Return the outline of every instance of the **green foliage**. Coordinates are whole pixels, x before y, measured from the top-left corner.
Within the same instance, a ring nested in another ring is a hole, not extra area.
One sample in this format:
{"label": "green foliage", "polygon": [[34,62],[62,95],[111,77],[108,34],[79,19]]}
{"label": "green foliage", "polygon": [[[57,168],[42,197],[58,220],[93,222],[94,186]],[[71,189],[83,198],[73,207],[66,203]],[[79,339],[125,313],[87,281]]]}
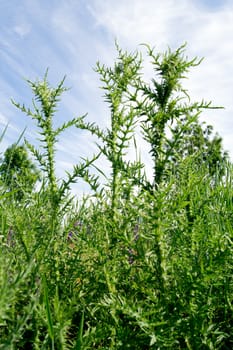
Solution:
{"label": "green foliage", "polygon": [[[220,136],[212,136],[212,128],[201,124],[198,118],[202,109],[211,107],[208,103],[192,103],[182,86],[181,81],[191,67],[197,65],[198,61],[184,58],[184,46],[175,51],[157,55],[147,46],[156,74],[151,84],[143,82],[142,67],[142,57],[139,53],[128,54],[117,47],[118,57],[113,67],[97,66],[110,110],[110,126],[103,130],[83,117],[76,118],[55,129],[52,122],[60,96],[64,90],[63,81],[55,89],[49,86],[46,75],[42,82],[30,83],[36,99],[32,110],[17,104],[20,109],[35,120],[39,129],[41,143],[38,148],[26,141],[27,145],[39,163],[43,173],[43,180],[39,190],[30,194],[26,206],[17,203],[4,195],[0,197],[0,349],[20,350],[27,349],[76,349],[80,350],[99,349],[113,350],[138,349],[191,349],[212,350],[233,349],[233,215],[233,192],[232,188],[233,168],[222,148]],[[75,165],[72,173],[59,184],[56,175],[55,152],[59,134],[70,126],[87,130],[97,137],[100,153]],[[89,183],[94,195],[74,203],[70,200],[69,193],[70,184],[80,177]],[[144,164],[138,155],[140,140],[139,134],[148,142],[152,161],[153,179],[146,176]],[[90,171],[91,166],[104,175],[93,162],[103,155],[109,162],[112,171],[107,181],[108,187],[100,184],[98,173],[93,175]],[[129,160],[129,152],[135,147],[136,161]]]}
{"label": "green foliage", "polygon": [[5,151],[3,159],[1,160],[0,169],[0,174],[2,182],[5,184],[7,191],[12,192],[15,199],[19,201],[32,192],[36,183],[39,179],[39,172],[34,163],[30,159],[28,155],[27,151],[24,145],[13,144]]}
{"label": "green foliage", "polygon": [[[213,175],[217,172],[221,172],[223,176],[225,172],[225,162],[229,160],[227,151],[223,151],[222,145],[222,141],[221,137],[217,134],[213,136],[213,127],[209,125],[205,126],[204,123],[197,122],[196,118],[193,119],[189,118],[188,122],[183,119],[180,121],[180,125],[172,129],[172,133],[173,137],[169,142],[169,146],[172,145],[172,151],[168,150],[169,157],[170,163],[173,167],[178,167],[177,164],[180,159],[191,156],[195,155],[196,161],[200,164],[205,163],[211,176],[215,176]],[[180,137],[180,132],[182,132],[182,137]]]}

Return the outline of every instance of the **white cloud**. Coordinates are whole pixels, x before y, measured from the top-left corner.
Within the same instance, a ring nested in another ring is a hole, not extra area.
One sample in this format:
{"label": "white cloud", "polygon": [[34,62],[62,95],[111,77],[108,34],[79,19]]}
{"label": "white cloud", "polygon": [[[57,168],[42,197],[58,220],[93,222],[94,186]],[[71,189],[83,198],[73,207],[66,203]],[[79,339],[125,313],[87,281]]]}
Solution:
{"label": "white cloud", "polygon": [[116,1],[108,1],[106,4],[99,0],[96,0],[91,8],[92,13],[95,17],[98,25],[106,28],[115,37],[119,39],[120,43],[123,42],[124,45],[134,46],[139,44],[142,42],[151,43],[154,45],[168,45],[170,36],[179,28],[172,28],[174,18],[181,22],[187,17],[183,15],[188,9],[189,2],[180,0],[179,2],[172,0],[157,1],[151,0],[140,1],[138,0],[130,0],[126,2],[124,0]]}
{"label": "white cloud", "polygon": [[13,28],[15,33],[19,35],[19,36],[23,38],[24,37],[28,34],[30,33],[31,27],[28,23],[22,23],[17,25]]}
{"label": "white cloud", "polygon": [[1,112],[0,114],[0,124],[7,125],[8,124],[8,120],[5,115],[4,116]]}

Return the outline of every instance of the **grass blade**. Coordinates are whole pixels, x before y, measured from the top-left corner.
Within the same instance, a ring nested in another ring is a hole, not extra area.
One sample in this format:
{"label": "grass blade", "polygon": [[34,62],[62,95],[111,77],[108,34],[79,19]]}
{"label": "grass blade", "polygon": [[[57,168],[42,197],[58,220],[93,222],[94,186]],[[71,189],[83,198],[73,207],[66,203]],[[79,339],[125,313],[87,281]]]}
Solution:
{"label": "grass blade", "polygon": [[83,310],[81,317],[79,329],[78,333],[77,338],[76,344],[74,349],[77,350],[81,350],[82,348],[82,338],[83,334],[84,320],[84,312]]}

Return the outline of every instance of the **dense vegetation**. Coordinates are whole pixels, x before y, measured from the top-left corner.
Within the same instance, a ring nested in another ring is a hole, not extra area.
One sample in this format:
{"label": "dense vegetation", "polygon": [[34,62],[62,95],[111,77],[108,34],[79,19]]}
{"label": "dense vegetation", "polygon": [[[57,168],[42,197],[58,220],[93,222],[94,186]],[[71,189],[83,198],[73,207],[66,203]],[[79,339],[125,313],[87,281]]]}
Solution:
{"label": "dense vegetation", "polygon": [[[27,142],[12,145],[2,156],[0,171],[1,178],[0,213],[1,226],[0,241],[0,349],[14,350],[27,349],[74,349],[78,350],[97,349],[215,349],[233,349],[233,191],[232,186],[233,170],[227,155],[222,149],[221,138],[212,134],[212,128],[200,122],[199,115],[203,109],[212,108],[210,103],[192,101],[182,85],[182,79],[186,77],[189,69],[198,65],[197,59],[190,60],[184,55],[185,47],[159,54],[146,45],[148,56],[152,64],[154,75],[150,82],[144,80],[142,54],[124,52],[117,46],[118,56],[112,68],[97,63],[96,70],[99,74],[110,111],[109,128],[103,129],[82,117],[75,118],[55,129],[53,122],[60,98],[65,89],[63,80],[54,88],[49,85],[47,75],[40,81],[28,81],[34,96],[31,108],[14,102],[16,107],[35,121],[39,133],[40,145]],[[60,134],[69,127],[76,127],[80,131],[87,130],[98,139],[98,153],[91,159],[82,159],[62,181],[57,180],[55,158],[56,146]],[[70,194],[70,186],[80,178],[90,185],[90,193],[76,203]],[[140,150],[140,142],[147,142],[152,166],[151,171],[146,168]],[[109,175],[104,174],[95,161],[103,157],[108,161],[111,170]],[[135,160],[129,158],[133,148],[135,152]],[[30,160],[32,155],[36,165]]]}

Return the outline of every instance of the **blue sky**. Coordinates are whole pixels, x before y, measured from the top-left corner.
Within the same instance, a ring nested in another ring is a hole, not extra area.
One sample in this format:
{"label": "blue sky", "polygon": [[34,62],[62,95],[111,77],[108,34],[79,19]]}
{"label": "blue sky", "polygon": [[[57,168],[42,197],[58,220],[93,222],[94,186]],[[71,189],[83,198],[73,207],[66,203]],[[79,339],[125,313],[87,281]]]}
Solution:
{"label": "blue sky", "polygon": [[[233,31],[233,2],[229,0],[115,0],[18,0],[0,0],[0,132],[8,122],[8,130],[0,146],[0,153],[4,151],[7,146],[16,141],[23,129],[27,127],[25,136],[32,140],[36,138],[35,127],[28,117],[19,112],[10,102],[11,97],[18,102],[30,103],[31,93],[24,79],[34,80],[42,77],[48,67],[50,84],[56,84],[66,74],[66,86],[72,88],[64,94],[56,122],[61,123],[75,116],[79,116],[88,112],[88,119],[104,126],[110,121],[107,107],[104,103],[97,74],[93,70],[97,61],[112,65],[116,54],[113,41],[117,39],[120,46],[131,51],[137,49],[139,44],[145,42],[155,46],[158,51],[165,50],[168,46],[174,49],[187,41],[187,54],[191,57],[196,56],[205,58],[201,65],[190,73],[189,79],[186,83],[191,96],[195,100],[199,99],[212,100],[214,104],[224,106],[224,110],[213,111],[202,114],[202,119],[213,125],[223,138],[225,147],[233,158],[233,104],[232,100],[233,74],[233,47],[232,43]],[[69,171],[81,156],[90,155],[96,150],[92,137],[86,133],[74,129],[62,136],[57,155],[58,176],[62,177],[65,169]],[[80,194],[86,187],[81,183],[75,190]],[[107,169],[107,164],[102,163],[102,167]]]}

